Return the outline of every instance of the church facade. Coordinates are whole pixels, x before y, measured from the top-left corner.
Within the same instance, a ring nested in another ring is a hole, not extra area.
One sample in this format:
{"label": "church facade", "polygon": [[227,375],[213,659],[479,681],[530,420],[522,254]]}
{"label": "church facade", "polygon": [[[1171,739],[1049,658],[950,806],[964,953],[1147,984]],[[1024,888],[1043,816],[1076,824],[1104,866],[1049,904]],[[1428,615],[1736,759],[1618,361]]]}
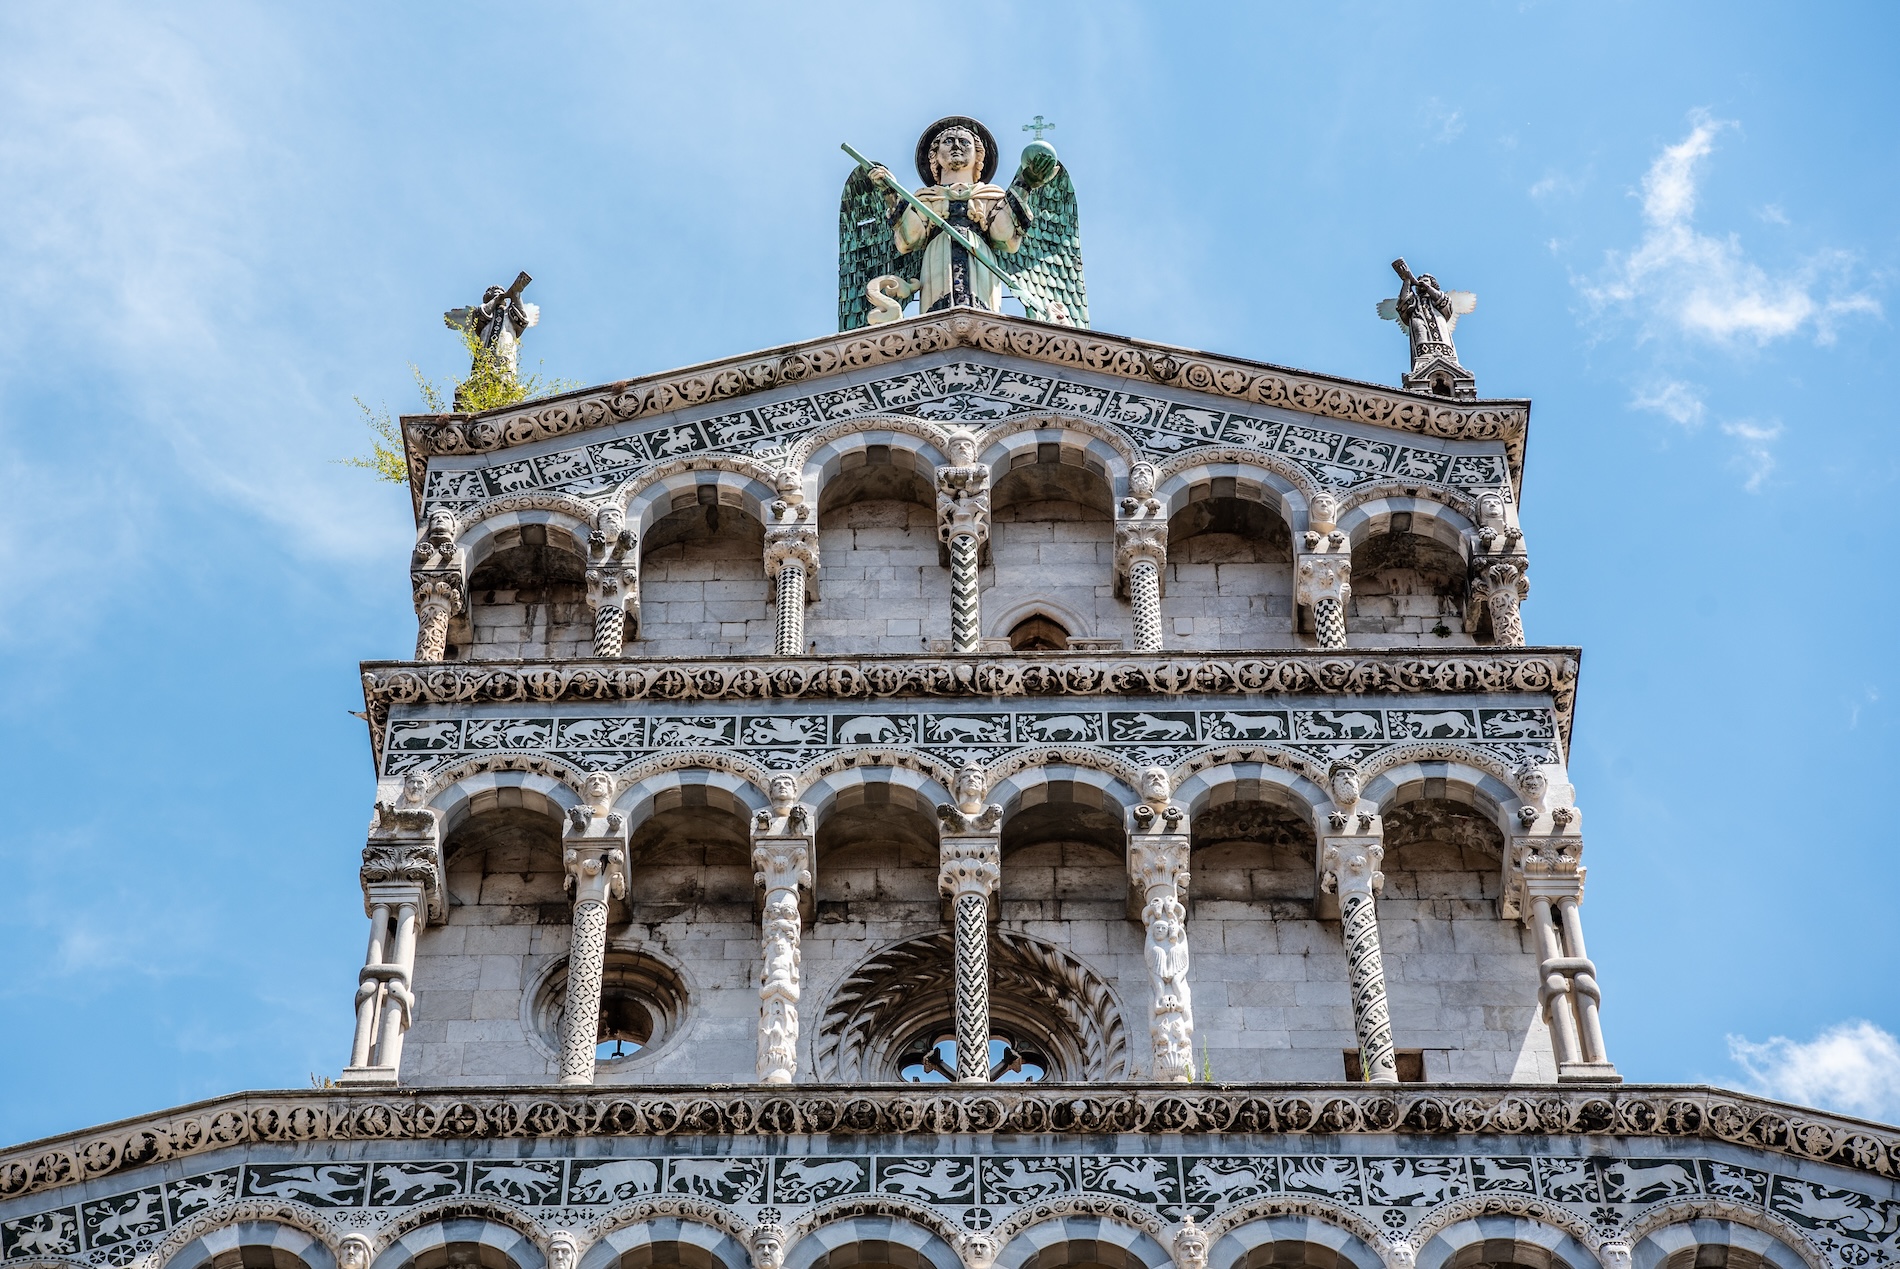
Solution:
{"label": "church facade", "polygon": [[[1525,641],[1530,552],[1517,519],[1530,403],[1479,398],[1450,336],[1476,299],[1412,275],[1388,315],[1412,324],[1415,371],[1399,390],[1089,331],[1071,183],[1040,136],[1009,187],[993,186],[995,139],[959,117],[920,140],[915,195],[868,163],[845,188],[838,335],[499,410],[404,419],[414,510],[415,657],[361,667],[378,786],[361,866],[367,934],[347,1063],[331,1088],[237,1095],[0,1152],[0,1266],[136,1266],[140,1269],[844,1269],[1265,1269],[1719,1269],[1863,1269],[1900,1257],[1900,1138],[1892,1130],[1708,1088],[1624,1084],[1609,1053],[1615,1018],[1584,944],[1583,816],[1567,770],[1580,653]],[[1033,319],[992,312],[1001,283],[1024,289]],[[511,344],[533,319],[492,319]]]}

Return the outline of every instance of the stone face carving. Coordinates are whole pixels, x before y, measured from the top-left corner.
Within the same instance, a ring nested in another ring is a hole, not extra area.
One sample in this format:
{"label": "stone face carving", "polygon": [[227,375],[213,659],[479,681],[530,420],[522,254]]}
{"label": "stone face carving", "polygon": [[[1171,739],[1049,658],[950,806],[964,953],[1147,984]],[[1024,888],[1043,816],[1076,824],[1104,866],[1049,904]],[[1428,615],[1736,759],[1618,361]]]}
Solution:
{"label": "stone face carving", "polygon": [[1196,1225],[1190,1213],[1173,1236],[1171,1248],[1176,1269],[1206,1269],[1210,1242],[1207,1234]]}
{"label": "stone face carving", "polygon": [[1185,813],[1171,802],[1172,786],[1167,770],[1151,766],[1141,773],[1138,785],[1146,801],[1131,813],[1129,843],[1131,879],[1137,890],[1144,933],[1144,961],[1150,980],[1149,1014],[1154,1078],[1163,1081],[1193,1080],[1193,1014],[1189,976],[1190,958],[1183,900],[1189,883],[1188,862],[1191,841]]}
{"label": "stone face carving", "polygon": [[339,1269],[368,1269],[372,1256],[372,1247],[368,1238],[361,1234],[352,1233],[344,1235],[337,1245],[337,1259]]}
{"label": "stone face carving", "polygon": [[574,1233],[564,1229],[556,1229],[547,1238],[548,1260],[548,1269],[575,1269],[579,1258],[579,1242]]}

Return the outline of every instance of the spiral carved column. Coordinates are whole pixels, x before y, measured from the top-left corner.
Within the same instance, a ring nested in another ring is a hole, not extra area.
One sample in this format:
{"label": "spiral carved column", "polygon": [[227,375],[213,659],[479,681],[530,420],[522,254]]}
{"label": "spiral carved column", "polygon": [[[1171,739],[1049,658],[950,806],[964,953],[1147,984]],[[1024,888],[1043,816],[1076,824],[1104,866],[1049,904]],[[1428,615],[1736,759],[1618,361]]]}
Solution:
{"label": "spiral carved column", "polygon": [[940,805],[940,890],[953,906],[955,965],[954,1009],[957,1040],[957,1080],[981,1083],[989,1079],[989,902],[1000,881],[1000,842],[1001,806],[983,804],[985,790],[981,773],[966,766],[955,779],[956,805]]}
{"label": "spiral carved column", "polygon": [[[796,656],[805,651],[804,612],[818,568],[818,543],[816,526],[802,519],[790,519],[767,527],[765,538],[765,568],[776,581],[776,605],[775,654],[782,657]],[[803,513],[808,508],[797,506],[791,512]]]}
{"label": "spiral carved column", "polygon": [[974,653],[979,649],[981,626],[979,593],[981,550],[988,538],[990,522],[989,469],[975,463],[975,437],[967,431],[959,430],[950,436],[951,465],[937,472],[939,539],[947,545],[951,575],[951,651],[960,654]]}

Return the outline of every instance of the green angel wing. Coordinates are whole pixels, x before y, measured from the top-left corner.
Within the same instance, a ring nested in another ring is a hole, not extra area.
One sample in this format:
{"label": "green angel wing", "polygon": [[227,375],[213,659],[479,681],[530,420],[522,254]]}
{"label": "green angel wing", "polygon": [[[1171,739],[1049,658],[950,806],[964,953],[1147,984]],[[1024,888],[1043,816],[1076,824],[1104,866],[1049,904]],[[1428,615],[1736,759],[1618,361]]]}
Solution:
{"label": "green angel wing", "polygon": [[1025,199],[1034,219],[1018,251],[1001,262],[1043,301],[1059,303],[1068,315],[1068,323],[1084,329],[1089,325],[1075,190],[1065,165],[1043,186]]}
{"label": "green angel wing", "polygon": [[896,252],[885,199],[861,168],[853,168],[841,195],[839,226],[839,284],[838,303],[839,331],[847,331],[867,325],[871,306],[864,287],[874,277],[902,272],[901,257]]}

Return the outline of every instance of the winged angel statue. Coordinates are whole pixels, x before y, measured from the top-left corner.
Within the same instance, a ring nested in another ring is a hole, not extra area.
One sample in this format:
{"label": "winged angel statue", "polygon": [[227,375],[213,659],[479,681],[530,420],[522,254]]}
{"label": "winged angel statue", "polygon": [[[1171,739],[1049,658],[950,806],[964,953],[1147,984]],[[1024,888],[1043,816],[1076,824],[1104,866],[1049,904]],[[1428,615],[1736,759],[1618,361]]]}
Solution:
{"label": "winged angel statue", "polygon": [[998,167],[998,147],[990,130],[973,118],[952,115],[929,125],[916,144],[915,165],[925,185],[912,194],[886,169],[861,158],[845,185],[840,205],[839,330],[901,319],[906,302],[916,296],[922,313],[963,305],[1000,312],[1001,287],[1007,283],[1033,318],[1082,328],[1088,325],[1075,192],[1068,173],[1041,134],[1024,149],[1017,172],[1006,189],[991,183]]}
{"label": "winged angel statue", "polygon": [[1407,387],[1434,382],[1434,363],[1448,363],[1448,368],[1461,372],[1455,378],[1465,379],[1452,338],[1459,318],[1476,310],[1477,297],[1471,292],[1459,290],[1443,291],[1432,274],[1414,276],[1402,257],[1391,265],[1402,281],[1398,296],[1378,301],[1377,314],[1381,319],[1393,321],[1405,327],[1409,335],[1412,369],[1406,380]]}

